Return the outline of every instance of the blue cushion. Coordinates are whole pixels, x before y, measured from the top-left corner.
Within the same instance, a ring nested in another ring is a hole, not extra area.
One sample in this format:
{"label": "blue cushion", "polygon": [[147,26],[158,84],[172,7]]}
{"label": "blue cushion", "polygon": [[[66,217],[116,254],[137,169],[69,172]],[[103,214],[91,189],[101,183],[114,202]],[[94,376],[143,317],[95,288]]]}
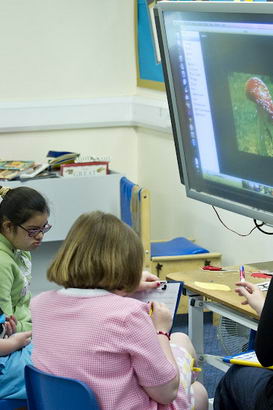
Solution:
{"label": "blue cushion", "polygon": [[183,237],[179,237],[169,241],[161,242],[151,242],[151,257],[170,256],[184,255],[195,254],[208,253],[209,251],[195,243],[194,243]]}

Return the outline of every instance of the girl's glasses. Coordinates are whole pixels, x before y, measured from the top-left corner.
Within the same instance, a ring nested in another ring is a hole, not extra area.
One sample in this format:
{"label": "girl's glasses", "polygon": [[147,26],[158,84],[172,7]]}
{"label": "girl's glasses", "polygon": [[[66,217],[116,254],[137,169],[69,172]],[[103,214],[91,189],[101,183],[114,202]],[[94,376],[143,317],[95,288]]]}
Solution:
{"label": "girl's glasses", "polygon": [[27,232],[29,237],[33,237],[41,233],[45,234],[46,233],[51,229],[52,225],[48,224],[41,228],[33,228],[27,229],[22,226],[18,224],[18,226]]}

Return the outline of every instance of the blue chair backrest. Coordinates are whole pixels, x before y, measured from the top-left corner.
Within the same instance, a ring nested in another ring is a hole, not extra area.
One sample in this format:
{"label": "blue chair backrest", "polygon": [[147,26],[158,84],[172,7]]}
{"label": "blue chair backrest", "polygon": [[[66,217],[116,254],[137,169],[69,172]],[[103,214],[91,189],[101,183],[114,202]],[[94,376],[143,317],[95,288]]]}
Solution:
{"label": "blue chair backrest", "polygon": [[[173,239],[169,241],[161,241],[151,242],[150,247],[150,252],[151,257],[165,257],[170,256],[193,255],[198,254],[209,253],[209,251],[201,246],[183,237],[179,237]],[[137,218],[140,218],[141,213],[136,212],[136,204],[132,205],[133,193],[134,187],[138,187],[138,185],[133,183],[125,177],[122,177],[120,181],[120,192],[121,220],[126,223],[130,226],[138,233],[140,232],[138,225],[140,225],[136,223]],[[138,197],[133,198],[137,198],[137,202],[141,203],[140,186],[137,192]]]}
{"label": "blue chair backrest", "polygon": [[15,410],[20,408],[20,410],[25,407],[27,410],[27,401],[22,399],[23,400],[17,399],[0,399],[0,410]]}
{"label": "blue chair backrest", "polygon": [[135,184],[130,181],[125,177],[122,177],[120,181],[120,202],[121,220],[127,224],[132,227],[131,203],[132,193]]}
{"label": "blue chair backrest", "polygon": [[25,367],[25,381],[27,394],[28,410],[99,410],[100,408],[95,395],[90,387],[81,381],[69,378],[52,375],[39,370],[30,364]]}

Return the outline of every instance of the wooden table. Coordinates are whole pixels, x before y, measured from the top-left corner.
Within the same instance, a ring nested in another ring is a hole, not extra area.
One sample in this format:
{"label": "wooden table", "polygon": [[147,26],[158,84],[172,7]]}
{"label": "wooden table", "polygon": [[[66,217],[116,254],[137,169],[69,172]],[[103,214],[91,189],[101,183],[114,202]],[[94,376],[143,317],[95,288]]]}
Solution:
{"label": "wooden table", "polygon": [[[208,355],[204,354],[203,326],[203,312],[205,308],[228,318],[253,330],[257,330],[258,320],[258,316],[254,310],[247,305],[240,304],[244,299],[234,292],[236,286],[235,283],[239,281],[239,267],[227,267],[226,269],[233,271],[204,271],[200,269],[185,273],[177,272],[168,275],[166,279],[180,281],[184,282],[184,287],[189,298],[188,310],[189,312],[189,336],[193,343],[201,361],[205,361],[222,370],[226,371],[228,367],[218,356]],[[201,282],[227,285],[230,289],[229,291],[205,289],[199,286],[195,282]],[[256,284],[268,280],[261,278],[253,278],[250,274],[255,270],[251,267],[245,265],[246,280]]]}

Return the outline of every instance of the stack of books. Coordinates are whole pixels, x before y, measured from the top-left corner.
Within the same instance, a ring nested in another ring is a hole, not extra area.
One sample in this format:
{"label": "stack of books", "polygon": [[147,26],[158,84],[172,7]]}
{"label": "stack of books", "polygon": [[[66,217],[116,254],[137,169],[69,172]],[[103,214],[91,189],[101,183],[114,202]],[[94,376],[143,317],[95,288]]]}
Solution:
{"label": "stack of books", "polygon": [[25,171],[32,168],[34,164],[34,161],[26,161],[4,160],[0,160],[0,180],[12,180],[19,177]]}
{"label": "stack of books", "polygon": [[39,163],[32,161],[23,161],[0,160],[0,180],[7,180],[19,179],[23,181],[30,179],[41,177],[63,176],[65,177],[84,176],[105,175],[109,173],[109,166],[110,158],[105,156],[80,156],[79,153],[63,151],[49,151],[47,154],[47,162]]}
{"label": "stack of books", "polygon": [[47,178],[56,177],[60,176],[60,168],[62,164],[68,164],[73,163],[79,154],[74,152],[58,151],[49,151],[47,154],[48,162],[40,163],[36,163],[31,167],[25,171],[20,175],[20,180],[24,180],[36,178]]}
{"label": "stack of books", "polygon": [[64,164],[69,164],[74,163],[79,156],[80,155],[79,153],[63,151],[49,151],[47,155],[47,158],[49,158],[48,163],[51,169],[60,169],[61,165]]}

